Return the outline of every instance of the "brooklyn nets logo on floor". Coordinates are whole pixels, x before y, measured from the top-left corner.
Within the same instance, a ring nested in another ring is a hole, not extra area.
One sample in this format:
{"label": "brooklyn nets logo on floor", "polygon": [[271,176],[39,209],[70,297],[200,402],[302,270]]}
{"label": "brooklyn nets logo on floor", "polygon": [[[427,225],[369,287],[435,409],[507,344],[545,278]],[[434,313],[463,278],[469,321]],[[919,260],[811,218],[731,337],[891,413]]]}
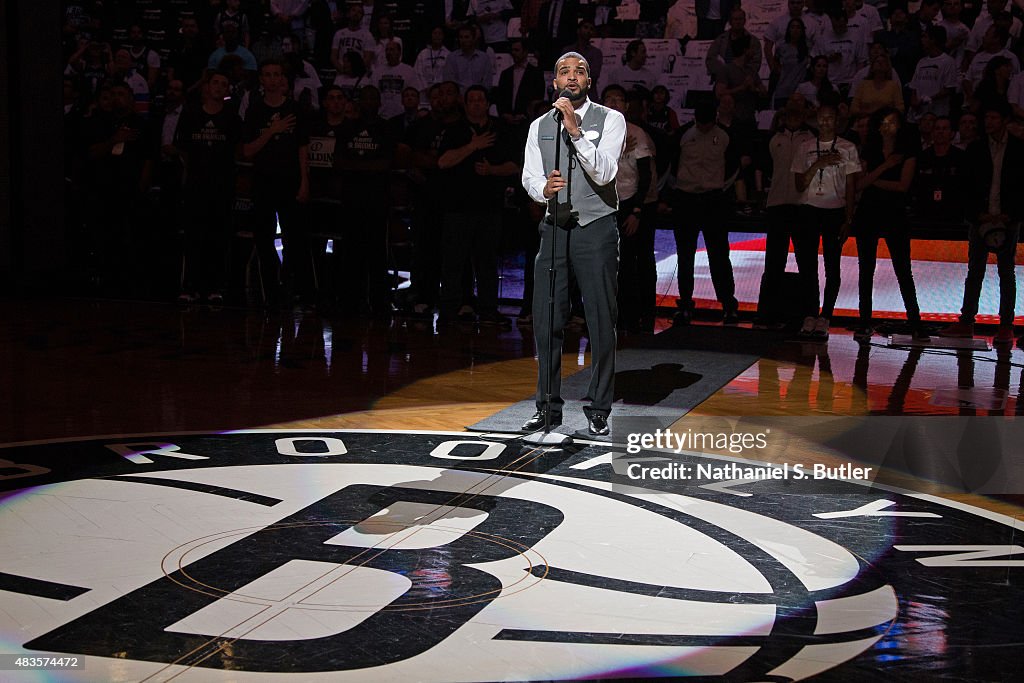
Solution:
{"label": "brooklyn nets logo on floor", "polygon": [[1009,518],[925,496],[911,496],[834,480],[821,495],[768,479],[732,487],[612,485],[608,448],[594,444],[547,452],[526,448],[518,439],[440,433],[266,431],[51,443],[0,448],[0,649],[7,679],[33,658],[73,658],[80,667],[60,672],[60,680],[128,680],[263,681],[269,673],[305,681],[472,681],[703,676],[745,681],[795,680],[818,676],[835,680],[1006,680],[1016,675],[1023,633],[1022,532]]}

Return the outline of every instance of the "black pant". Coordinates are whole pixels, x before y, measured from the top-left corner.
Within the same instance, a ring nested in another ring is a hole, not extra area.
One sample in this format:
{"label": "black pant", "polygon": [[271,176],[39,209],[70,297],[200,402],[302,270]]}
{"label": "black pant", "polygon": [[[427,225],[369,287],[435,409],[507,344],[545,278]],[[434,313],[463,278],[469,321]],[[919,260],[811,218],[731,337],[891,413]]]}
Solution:
{"label": "black pant", "polygon": [[[590,404],[584,409],[589,413],[608,415],[611,410],[614,387],[617,306],[616,299],[616,279],[618,260],[618,234],[615,215],[610,214],[581,227],[577,225],[570,229],[558,228],[542,220],[539,227],[541,242],[535,263],[536,279],[533,302],[534,330],[539,367],[536,403],[538,411],[545,409],[546,390],[550,381],[552,415],[560,416],[564,402],[560,395],[561,376],[560,369],[564,329],[569,317],[569,266],[573,268],[582,293],[592,351],[591,379],[586,400]],[[554,319],[549,316],[549,268],[554,268]],[[554,259],[552,263],[552,239],[554,243]]]}
{"label": "black pant", "polygon": [[187,187],[184,192],[184,259],[182,273],[182,292],[204,293],[222,292],[226,285],[225,276],[227,269],[231,230],[231,206],[233,199],[233,188],[229,186],[219,187]]}
{"label": "black pant", "polygon": [[678,223],[686,222],[674,230],[677,252],[678,304],[680,308],[693,309],[693,300],[695,257],[699,234],[703,232],[712,280],[717,298],[726,312],[736,311],[738,307],[732,265],[729,257],[730,249],[725,221],[729,206],[724,192],[720,190],[702,193],[674,192],[672,199],[674,220]]}
{"label": "black pant", "polygon": [[[292,282],[297,293],[307,294],[312,292],[312,257],[307,233],[302,223],[302,207],[295,198],[300,184],[298,176],[274,176],[255,174],[253,180],[254,235],[264,290],[271,298],[275,298],[282,279],[281,272]],[[276,226],[280,224],[283,251],[281,261],[278,260],[275,244]]]}
{"label": "black pant", "polygon": [[843,242],[839,240],[840,229],[844,221],[845,208],[824,209],[807,205],[799,207],[802,221],[799,236],[800,246],[794,238],[794,244],[797,250],[798,265],[801,273],[805,271],[804,265],[800,265],[800,252],[804,253],[805,262],[809,272],[811,262],[808,255],[813,253],[814,290],[816,294],[816,301],[820,291],[817,273],[817,253],[819,240],[821,242],[825,269],[825,280],[824,296],[820,311],[820,317],[832,318],[841,285],[841,259]]}
{"label": "black pant", "polygon": [[[657,287],[656,259],[654,254],[655,220],[654,204],[642,206],[637,231],[628,237],[620,234],[620,258],[618,274],[618,325],[620,329],[653,332],[656,305]],[[621,202],[618,225],[623,225],[625,221],[634,211],[632,202]]]}
{"label": "black pant", "polygon": [[[973,324],[978,311],[980,295],[987,268],[989,251],[979,231],[979,225],[972,224],[969,233],[968,267],[960,321]],[[1000,295],[999,313],[1001,325],[1014,325],[1016,294],[1015,263],[1016,247],[1020,232],[1020,223],[1011,221],[1007,226],[1006,245],[996,254],[998,279]]]}
{"label": "black pant", "polygon": [[862,322],[866,324],[871,319],[873,310],[872,298],[873,292],[873,279],[876,267],[878,240],[884,238],[890,254],[893,267],[909,321],[915,324],[920,322],[920,313],[911,263],[910,236],[904,220],[897,220],[895,225],[883,227],[882,223],[883,217],[879,215],[865,215],[863,221],[858,214],[856,241],[858,253],[858,265],[859,315]]}
{"label": "black pant", "polygon": [[476,297],[478,313],[494,314],[498,308],[498,256],[501,233],[501,214],[494,211],[482,210],[464,210],[457,212],[449,212],[444,215],[443,228],[443,247],[441,301],[441,313],[446,316],[454,315],[463,299],[463,274],[468,264],[472,263],[476,278]]}
{"label": "black pant", "polygon": [[[381,189],[377,186],[385,180],[375,176],[374,182],[357,185],[350,179],[346,191],[342,197],[347,210],[344,216],[346,233],[352,237],[346,242],[351,246],[342,257],[346,276],[343,284],[347,291],[342,297],[342,306],[376,314],[387,314],[391,307],[391,289],[388,270],[389,195],[386,189]],[[369,173],[362,180],[371,178]]]}
{"label": "black pant", "polygon": [[107,185],[94,185],[86,188],[83,200],[86,253],[72,255],[85,260],[85,270],[104,293],[134,296],[153,272],[153,264],[147,257],[148,252],[143,247],[151,227],[145,199],[132,188]]}
{"label": "black pant", "polygon": [[412,223],[414,249],[412,267],[412,284],[415,290],[414,302],[431,306],[438,304],[440,300],[441,266],[442,262],[443,206],[431,196],[429,185],[417,189],[415,200],[415,210]]}

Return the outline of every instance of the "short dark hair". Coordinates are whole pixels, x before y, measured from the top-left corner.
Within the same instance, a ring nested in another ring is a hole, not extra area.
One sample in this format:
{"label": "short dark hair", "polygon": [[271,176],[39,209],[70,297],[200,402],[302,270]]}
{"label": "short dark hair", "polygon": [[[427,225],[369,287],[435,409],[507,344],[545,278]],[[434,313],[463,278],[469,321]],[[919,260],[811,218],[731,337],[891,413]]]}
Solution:
{"label": "short dark hair", "polygon": [[643,40],[639,39],[635,39],[629,43],[626,48],[625,55],[626,62],[632,59],[644,44]]}
{"label": "short dark hair", "polygon": [[1008,119],[1012,117],[1012,108],[1008,101],[1004,100],[993,100],[986,103],[982,110],[983,116],[990,112],[997,112],[1003,119]]}
{"label": "short dark hair", "polygon": [[959,129],[960,124],[964,118],[969,117],[973,118],[977,124],[978,117],[977,114],[969,110],[965,110],[960,113],[956,120],[956,124],[958,129]]}
{"label": "short dark hair", "polygon": [[118,78],[108,78],[102,82],[98,88],[98,91],[111,90],[117,88],[123,88],[132,91],[131,87],[125,80]]}
{"label": "short dark hair", "polygon": [[468,97],[471,92],[479,92],[483,93],[486,100],[489,104],[491,101],[490,92],[485,86],[478,84],[473,84],[466,88],[465,92],[463,94],[463,102],[467,101]]}
{"label": "short dark hair", "polygon": [[940,49],[945,49],[948,37],[945,27],[938,25],[929,25],[924,32]]}
{"label": "short dark hair", "polygon": [[717,104],[712,100],[703,100],[697,104],[694,110],[694,116],[696,124],[703,124],[714,123],[717,115]]}
{"label": "short dark hair", "polygon": [[588,77],[590,76],[590,70],[591,70],[589,62],[582,54],[574,51],[569,51],[558,58],[555,63],[555,72],[557,73],[559,64],[566,59],[571,58],[578,59],[585,67]]}
{"label": "short dark hair", "polygon": [[607,85],[601,92],[601,96],[602,102],[607,96],[610,91],[619,91],[625,100],[627,94],[625,88],[617,83]]}
{"label": "short dark hair", "polygon": [[379,102],[381,96],[380,89],[370,83],[359,88],[359,97],[361,98],[366,95],[375,96]]}
{"label": "short dark hair", "polygon": [[837,112],[841,101],[839,93],[832,91],[828,93],[821,93],[819,96],[819,103],[818,108],[829,108]]}
{"label": "short dark hair", "polygon": [[347,50],[342,57],[344,59],[348,59],[351,65],[352,71],[352,75],[358,78],[364,76],[367,71],[365,60],[360,52],[353,50]]}
{"label": "short dark hair", "polygon": [[636,88],[626,93],[626,97],[627,103],[636,102],[638,101],[648,103],[651,99],[651,93],[642,88]]}
{"label": "short dark hair", "polygon": [[275,57],[268,57],[260,61],[258,66],[257,73],[261,74],[266,67],[273,66],[277,66],[284,71],[285,67],[283,60]]}

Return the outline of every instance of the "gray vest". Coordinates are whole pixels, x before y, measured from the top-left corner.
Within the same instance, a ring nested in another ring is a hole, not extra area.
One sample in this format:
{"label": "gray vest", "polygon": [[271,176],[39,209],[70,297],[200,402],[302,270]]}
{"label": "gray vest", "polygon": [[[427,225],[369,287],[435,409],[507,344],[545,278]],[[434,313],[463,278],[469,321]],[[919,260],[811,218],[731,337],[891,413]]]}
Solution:
{"label": "gray vest", "polygon": [[[551,222],[558,201],[558,223],[564,226],[574,217],[580,226],[585,226],[597,219],[616,212],[618,208],[618,200],[614,181],[600,187],[573,158],[571,170],[569,156],[573,148],[566,142],[568,137],[563,135],[559,168],[561,175],[569,181],[571,188],[571,199],[567,190],[562,191],[548,202],[545,220]],[[546,175],[555,169],[555,135],[559,134],[561,127],[550,112],[541,119],[538,130],[543,165]],[[583,132],[596,131],[599,135],[591,141],[597,146],[604,133],[604,125],[609,109],[591,102],[580,128]]]}

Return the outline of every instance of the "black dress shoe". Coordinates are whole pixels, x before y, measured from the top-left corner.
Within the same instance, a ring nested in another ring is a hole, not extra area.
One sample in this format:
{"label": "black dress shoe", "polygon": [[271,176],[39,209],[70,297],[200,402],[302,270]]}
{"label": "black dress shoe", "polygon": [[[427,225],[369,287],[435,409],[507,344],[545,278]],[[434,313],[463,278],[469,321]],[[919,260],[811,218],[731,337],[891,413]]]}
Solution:
{"label": "black dress shoe", "polygon": [[675,314],[673,318],[672,325],[673,327],[691,325],[692,313],[689,309],[680,309]]}
{"label": "black dress shoe", "polygon": [[[545,426],[545,415],[544,411],[537,411],[533,416],[522,425],[521,431],[525,432],[532,433],[542,430]],[[562,416],[560,415],[551,415],[550,420],[550,428],[562,425]]]}
{"label": "black dress shoe", "polygon": [[607,416],[595,413],[588,415],[588,433],[593,436],[606,436],[610,433]]}

